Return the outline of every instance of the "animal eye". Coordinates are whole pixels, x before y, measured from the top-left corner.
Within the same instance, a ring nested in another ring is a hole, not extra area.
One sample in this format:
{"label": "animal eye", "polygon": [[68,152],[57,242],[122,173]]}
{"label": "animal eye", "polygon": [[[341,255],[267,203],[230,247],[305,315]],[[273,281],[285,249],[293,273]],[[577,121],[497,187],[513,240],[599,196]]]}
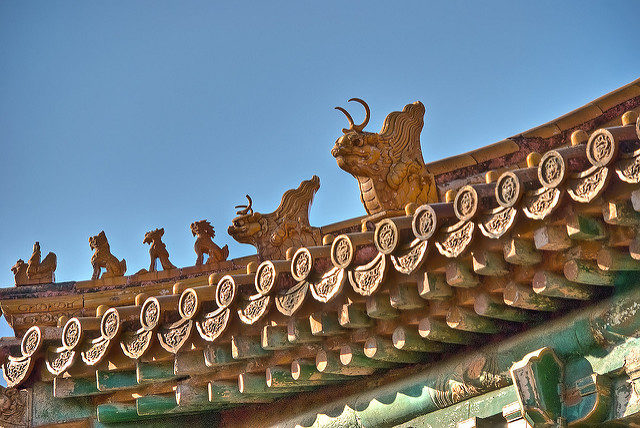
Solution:
{"label": "animal eye", "polygon": [[361,136],[357,134],[352,134],[349,139],[350,139],[350,142],[355,146],[362,146],[363,144],[363,142]]}

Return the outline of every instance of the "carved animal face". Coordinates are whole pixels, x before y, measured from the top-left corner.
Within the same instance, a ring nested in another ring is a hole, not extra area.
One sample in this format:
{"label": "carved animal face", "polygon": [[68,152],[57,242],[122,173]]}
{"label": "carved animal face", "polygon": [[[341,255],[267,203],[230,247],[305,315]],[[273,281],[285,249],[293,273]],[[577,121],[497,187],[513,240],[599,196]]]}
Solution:
{"label": "carved animal face", "polygon": [[105,246],[108,242],[104,231],[101,231],[98,235],[90,237],[89,240],[90,247],[95,250]]}
{"label": "carved animal face", "polygon": [[337,139],[330,153],[335,157],[339,167],[353,175],[360,176],[368,176],[378,171],[379,167],[379,160],[381,156],[381,152],[379,148],[379,134],[353,130],[347,132]]}
{"label": "carved animal face", "polygon": [[193,222],[190,226],[193,236],[209,236],[212,240],[215,236],[215,232],[213,226],[206,220],[199,221]]}
{"label": "carved animal face", "polygon": [[164,228],[159,228],[161,229],[156,229],[148,232],[146,233],[144,238],[143,243],[150,244],[157,240],[160,240],[164,233]]}
{"label": "carved animal face", "polygon": [[11,269],[14,275],[18,275],[24,273],[26,276],[27,265],[22,259],[18,259],[16,263]]}
{"label": "carved animal face", "polygon": [[263,219],[262,214],[258,213],[254,213],[250,214],[242,215],[233,219],[232,224],[228,229],[229,235],[239,242],[244,243],[253,243],[262,233],[265,222]]}

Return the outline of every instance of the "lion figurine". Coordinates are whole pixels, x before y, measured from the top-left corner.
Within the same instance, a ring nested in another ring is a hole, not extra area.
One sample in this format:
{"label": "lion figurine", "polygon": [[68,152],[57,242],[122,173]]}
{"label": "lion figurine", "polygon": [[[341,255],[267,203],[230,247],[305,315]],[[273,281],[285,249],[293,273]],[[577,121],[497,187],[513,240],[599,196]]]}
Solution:
{"label": "lion figurine", "polygon": [[212,241],[215,236],[215,232],[213,226],[206,220],[200,220],[192,223],[190,226],[193,236],[198,236],[194,245],[194,249],[197,255],[196,266],[202,265],[204,261],[204,255],[207,254],[207,264],[212,264],[221,262],[226,260],[229,254],[228,244],[221,248]]}
{"label": "lion figurine", "polygon": [[147,232],[144,238],[143,243],[151,245],[149,250],[151,261],[149,272],[157,272],[156,261],[159,259],[161,263],[163,270],[173,269],[177,268],[169,261],[169,254],[164,243],[163,243],[161,239],[164,234],[164,229],[160,228]]}
{"label": "lion figurine", "polygon": [[105,268],[106,272],[101,277],[105,278],[123,276],[126,271],[126,263],[125,259],[119,260],[111,254],[108,241],[104,231],[102,231],[97,235],[89,238],[89,243],[94,252],[91,259],[91,263],[93,267],[93,272],[92,279],[96,279],[100,278],[101,268]]}

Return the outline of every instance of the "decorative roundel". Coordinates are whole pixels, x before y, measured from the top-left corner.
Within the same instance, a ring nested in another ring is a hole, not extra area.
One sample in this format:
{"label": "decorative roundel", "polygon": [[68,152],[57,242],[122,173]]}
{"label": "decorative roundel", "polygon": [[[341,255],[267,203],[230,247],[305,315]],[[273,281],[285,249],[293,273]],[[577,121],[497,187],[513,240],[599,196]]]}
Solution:
{"label": "decorative roundel", "polygon": [[226,307],[230,305],[233,301],[235,297],[236,293],[236,285],[233,277],[229,275],[225,275],[225,276],[221,278],[216,287],[216,302],[219,307]]}
{"label": "decorative roundel", "polygon": [[470,219],[476,214],[478,203],[478,198],[476,190],[471,186],[468,185],[463,187],[458,191],[454,200],[454,211],[456,215],[460,220],[465,221]]}
{"label": "decorative roundel", "polygon": [[566,167],[563,159],[557,151],[548,151],[541,159],[538,168],[538,179],[545,188],[554,188],[561,184],[564,180]]}
{"label": "decorative roundel", "polygon": [[81,338],[82,328],[79,320],[74,317],[69,320],[65,325],[62,332],[62,343],[64,347],[68,349],[72,349],[78,345]]}
{"label": "decorative roundel", "polygon": [[33,326],[29,328],[23,337],[21,344],[21,350],[24,357],[29,357],[36,353],[39,349],[41,345],[41,332],[38,326]]}
{"label": "decorative roundel", "polygon": [[304,247],[297,250],[292,259],[291,269],[292,277],[297,281],[302,281],[307,279],[311,272],[312,266],[312,257],[310,251]]}
{"label": "decorative roundel", "polygon": [[180,314],[182,318],[189,319],[196,315],[198,307],[198,298],[196,292],[191,288],[187,288],[189,289],[184,290],[180,297],[178,305],[178,309]]}
{"label": "decorative roundel", "polygon": [[265,261],[258,266],[255,277],[254,281],[257,292],[262,295],[266,295],[273,287],[275,283],[276,275],[276,271],[274,266],[271,261]]}
{"label": "decorative roundel", "polygon": [[521,194],[521,186],[518,177],[513,172],[509,171],[500,176],[496,182],[495,193],[496,199],[499,205],[506,208],[514,206],[520,198]]}
{"label": "decorative roundel", "polygon": [[110,308],[103,314],[100,325],[100,329],[103,337],[107,339],[113,339],[118,332],[120,325],[119,313],[116,308]]}
{"label": "decorative roundel", "polygon": [[617,153],[617,146],[614,141],[612,135],[606,130],[601,129],[594,132],[587,143],[586,151],[588,160],[594,165],[602,167],[608,165],[613,160]]}
{"label": "decorative roundel", "polygon": [[140,322],[143,328],[148,331],[154,329],[158,324],[160,316],[160,306],[158,300],[154,297],[149,297],[143,304],[141,309],[140,318]]}
{"label": "decorative roundel", "polygon": [[412,229],[415,236],[422,240],[427,240],[435,233],[437,224],[437,217],[433,208],[429,205],[422,205],[415,210],[412,222]]}
{"label": "decorative roundel", "polygon": [[385,219],[377,223],[374,234],[374,243],[379,251],[384,254],[389,254],[394,251],[398,243],[398,233],[395,224],[389,219]]}
{"label": "decorative roundel", "polygon": [[334,240],[332,244],[331,251],[331,258],[333,263],[336,267],[345,268],[349,266],[353,259],[354,255],[354,250],[351,242],[346,235],[338,235]]}

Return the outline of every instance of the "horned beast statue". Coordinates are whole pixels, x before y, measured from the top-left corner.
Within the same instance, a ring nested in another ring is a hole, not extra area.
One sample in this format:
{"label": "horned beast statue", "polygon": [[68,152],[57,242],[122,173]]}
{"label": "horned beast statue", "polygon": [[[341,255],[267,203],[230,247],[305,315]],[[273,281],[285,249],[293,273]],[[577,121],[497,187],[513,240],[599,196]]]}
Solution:
{"label": "horned beast statue", "polygon": [[346,115],[350,128],[342,130],[344,135],[337,139],[331,153],[336,159],[339,167],[353,175],[358,181],[362,201],[368,214],[372,215],[384,211],[402,210],[407,203],[413,202],[419,204],[437,202],[438,197],[434,177],[426,168],[422,155],[420,143],[420,134],[423,126],[424,106],[420,101],[405,106],[402,112],[392,112],[387,116],[379,134],[363,131],[370,118],[370,107],[361,99],[353,98],[348,101],[355,101],[363,105],[367,115],[361,125],[356,125],[348,112],[341,107],[335,107]]}
{"label": "horned beast statue", "polygon": [[272,259],[284,259],[286,251],[289,247],[295,247],[319,245],[321,241],[320,229],[310,226],[308,218],[310,206],[314,195],[321,185],[318,177],[314,175],[311,180],[304,180],[297,189],[291,189],[285,192],[279,206],[274,212],[267,214],[258,213],[253,211],[251,198],[247,195],[249,205],[236,206],[239,210],[227,232],[237,241],[253,245],[257,248],[258,255],[261,260]]}

